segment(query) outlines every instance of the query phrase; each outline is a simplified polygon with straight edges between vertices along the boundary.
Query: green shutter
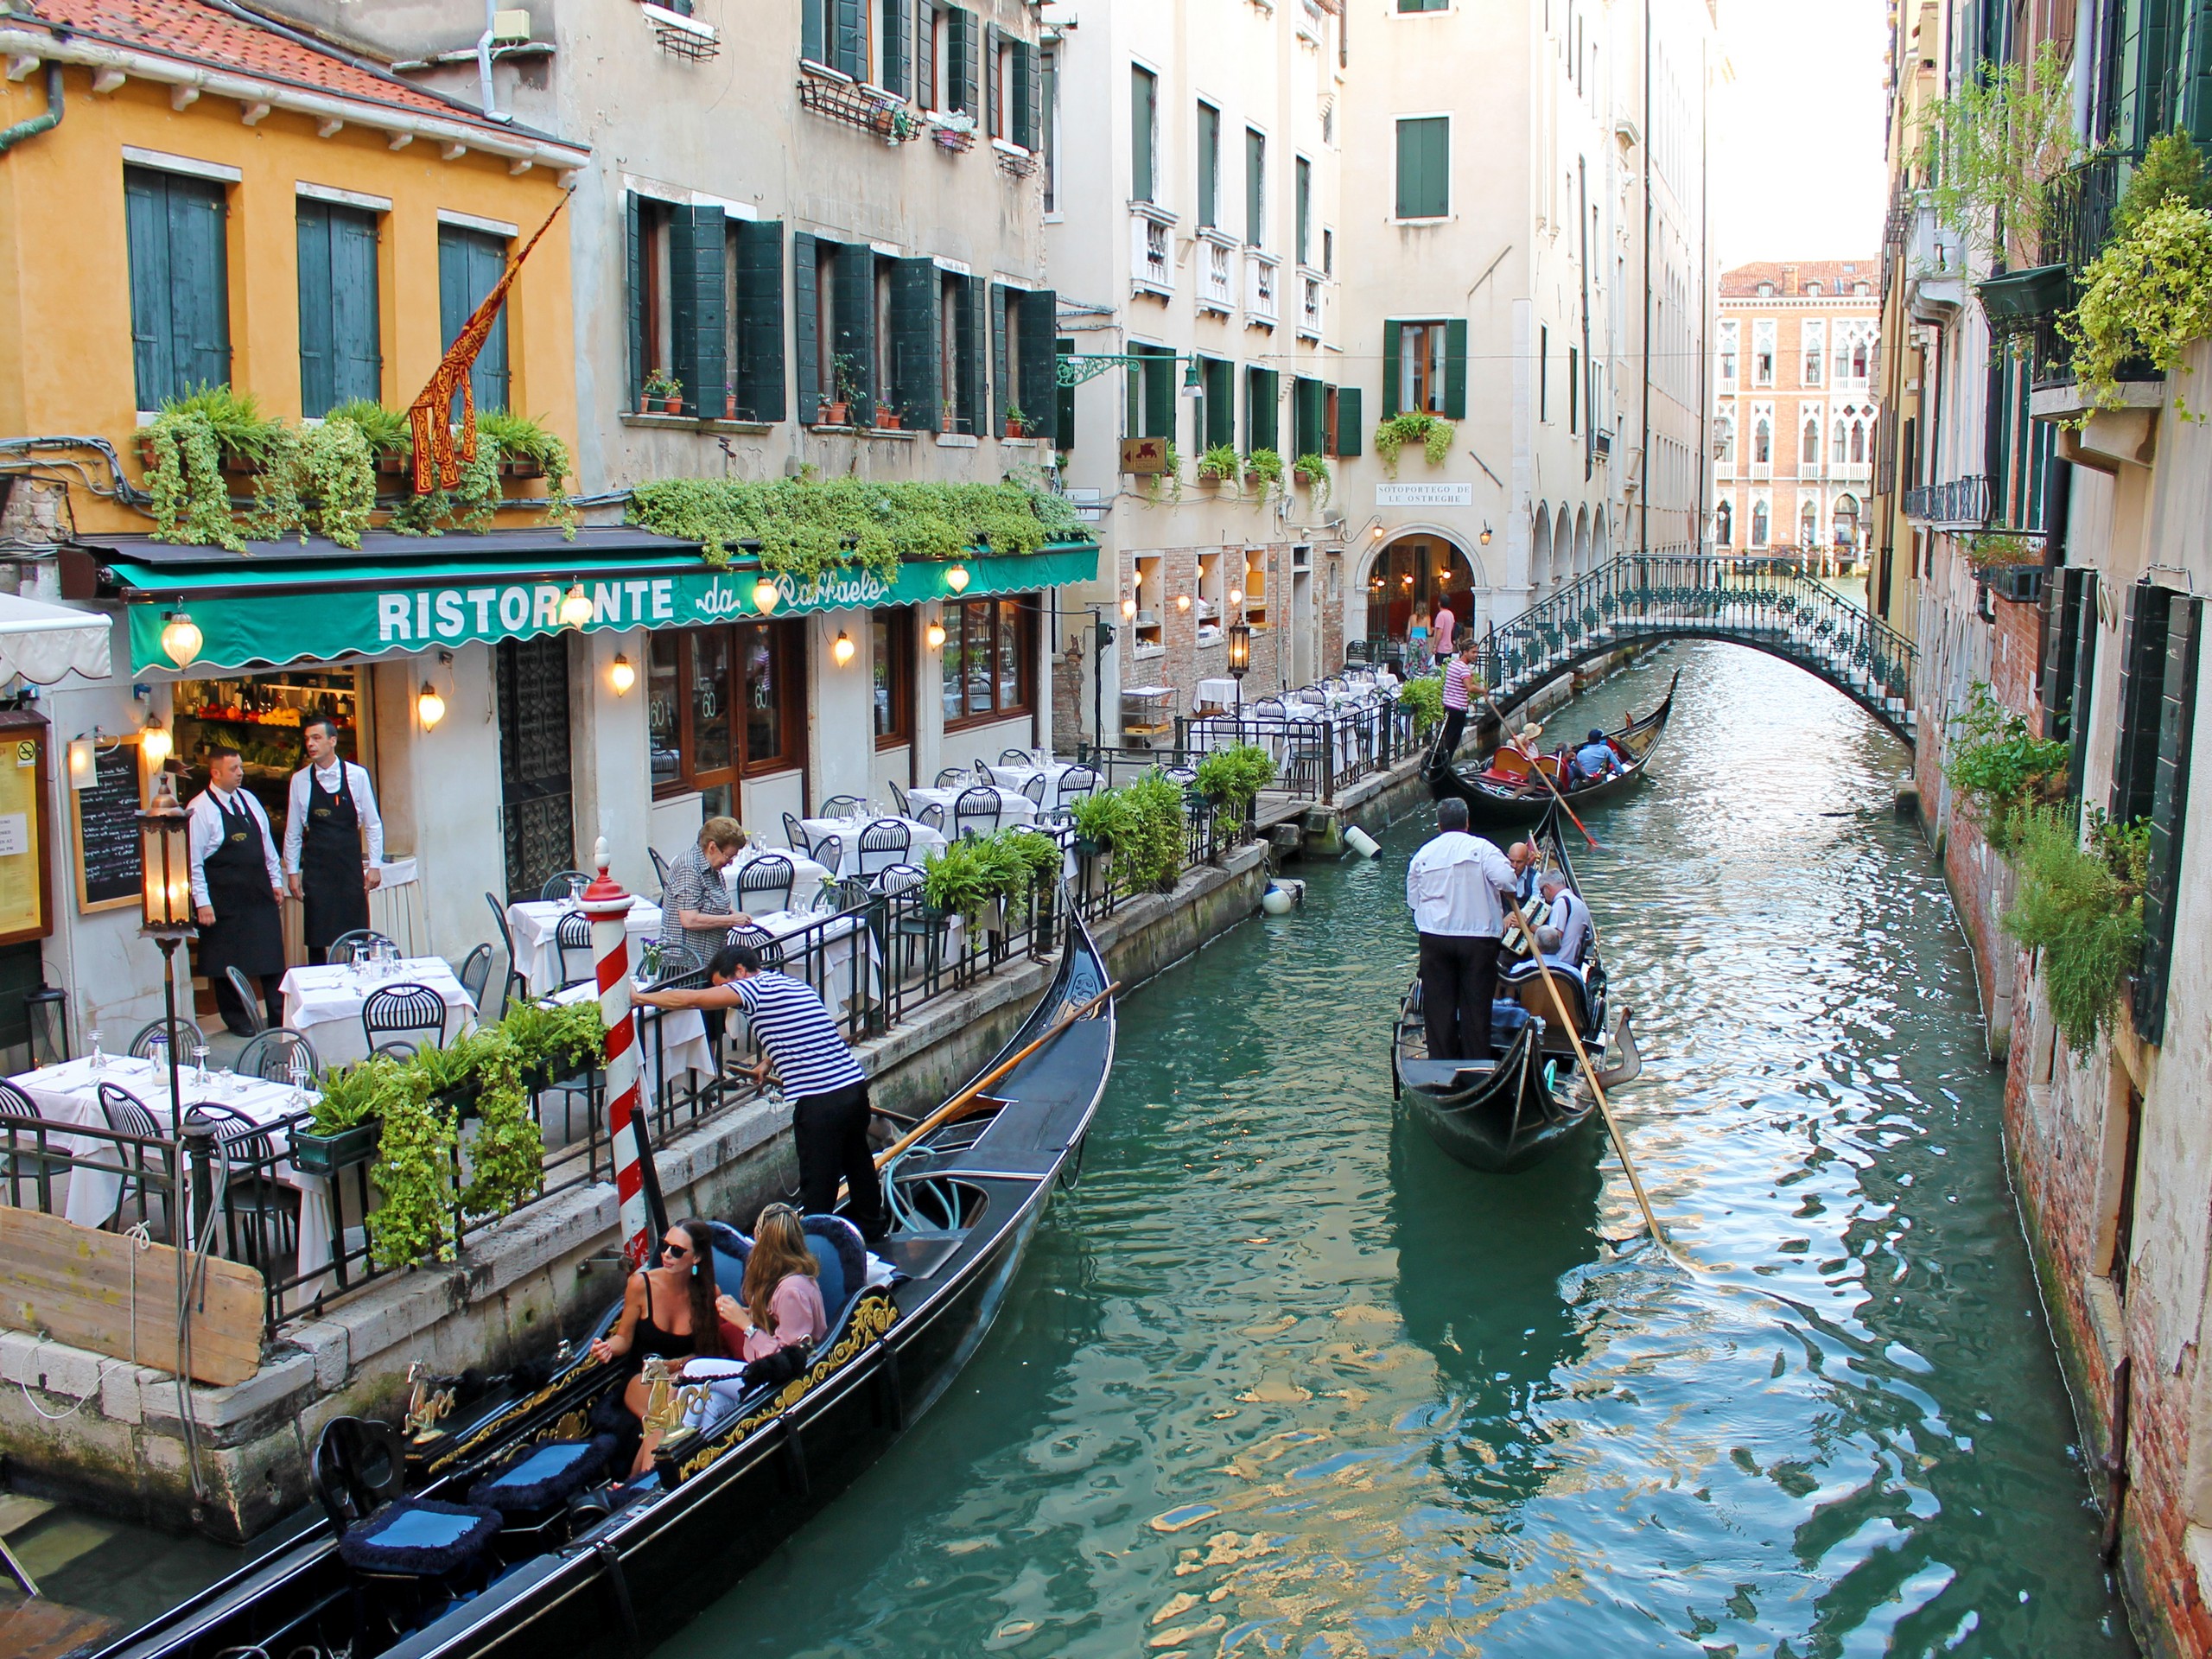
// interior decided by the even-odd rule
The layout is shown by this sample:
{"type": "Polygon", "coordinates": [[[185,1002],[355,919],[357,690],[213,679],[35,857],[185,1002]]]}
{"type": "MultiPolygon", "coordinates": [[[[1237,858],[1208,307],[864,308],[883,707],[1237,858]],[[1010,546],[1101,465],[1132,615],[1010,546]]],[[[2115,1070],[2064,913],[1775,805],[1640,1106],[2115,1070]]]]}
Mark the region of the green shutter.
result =
{"type": "Polygon", "coordinates": [[[858,81],[868,79],[868,67],[866,60],[866,20],[863,8],[865,0],[831,0],[832,50],[831,66],[858,81]]]}
{"type": "Polygon", "coordinates": [[[2169,591],[2142,578],[2130,587],[2126,601],[2118,737],[2114,755],[2109,817],[2122,824],[2149,816],[2152,805],[2160,700],[2164,682],[2169,591]]]}
{"type": "Polygon", "coordinates": [[[296,201],[297,276],[302,413],[308,417],[321,416],[336,404],[333,323],[330,217],[328,204],[302,198],[296,201]]]}
{"type": "Polygon", "coordinates": [[[1202,361],[1201,369],[1204,384],[1205,421],[1204,444],[1206,448],[1235,442],[1235,365],[1227,360],[1209,358],[1202,361]]]}
{"type": "Polygon", "coordinates": [[[1427,219],[1445,217],[1449,212],[1449,118],[1434,117],[1399,120],[1396,124],[1396,216],[1402,219],[1427,219]]]}
{"type": "Polygon", "coordinates": [[[976,83],[976,58],[980,42],[976,15],[963,7],[946,7],[947,25],[946,48],[949,61],[946,67],[947,91],[951,110],[980,116],[976,83]]]}
{"type": "Polygon", "coordinates": [[[1011,94],[1014,106],[1011,125],[1011,142],[1032,150],[1039,149],[1037,116],[1039,106],[1039,67],[1037,48],[1027,41],[1012,41],[1011,94]]]}
{"type": "Polygon", "coordinates": [[[912,39],[912,17],[908,0],[882,0],[883,35],[880,55],[880,84],[886,90],[903,97],[909,93],[908,61],[912,39]]]}
{"type": "Polygon", "coordinates": [[[1202,228],[1214,227],[1218,224],[1219,154],[1221,118],[1218,110],[1202,102],[1198,106],[1198,225],[1202,228]]]}
{"type": "MultiPolygon", "coordinates": [[[[1075,387],[1058,383],[1055,372],[1055,443],[1064,452],[1074,448],[1076,435],[1075,416],[1075,387]]],[[[1054,340],[1056,357],[1075,355],[1076,343],[1071,337],[1063,337],[1054,340]]]]}
{"type": "Polygon", "coordinates": [[[1020,364],[1019,401],[1029,416],[1031,433],[1061,448],[1054,341],[1057,321],[1057,302],[1055,291],[1043,289],[1019,295],[1016,324],[1020,364]]]}
{"type": "Polygon", "coordinates": [[[936,87],[935,21],[938,9],[931,0],[919,0],[915,9],[915,90],[918,100],[929,108],[938,108],[936,87]]]}
{"type": "Polygon", "coordinates": [[[379,399],[382,389],[378,256],[378,226],[375,214],[335,207],[329,214],[332,323],[331,337],[334,355],[334,403],[379,399]]]}
{"type": "Polygon", "coordinates": [[[1265,227],[1265,137],[1258,131],[1248,128],[1245,148],[1246,174],[1246,213],[1245,241],[1248,245],[1257,247],[1263,245],[1265,227]]]}
{"type": "Polygon", "coordinates": [[[147,168],[125,168],[125,188],[131,293],[134,367],[139,407],[151,410],[202,385],[220,385],[230,380],[225,192],[221,184],[147,168]]]}
{"type": "Polygon", "coordinates": [[[1467,389],[1467,326],[1465,318],[1449,320],[1446,326],[1446,391],[1444,414],[1454,421],[1465,419],[1467,389]]]}
{"type": "Polygon", "coordinates": [[[1337,437],[1337,454],[1340,458],[1351,459],[1359,457],[1363,452],[1362,392],[1358,387],[1339,387],[1338,397],[1338,415],[1337,437]]]}
{"type": "Polygon", "coordinates": [[[932,260],[924,257],[897,259],[893,268],[890,312],[892,385],[888,398],[909,429],[936,431],[940,426],[939,275],[932,260]]]}
{"type": "Polygon", "coordinates": [[[147,170],[125,168],[126,214],[137,405],[143,410],[157,410],[175,387],[172,334],[168,316],[168,246],[162,175],[147,170]]]}
{"type": "Polygon", "coordinates": [[[831,0],[799,0],[802,16],[802,57],[808,61],[827,64],[830,60],[827,41],[826,12],[831,0]]]}
{"type": "Polygon", "coordinates": [[[1300,156],[1295,162],[1295,262],[1301,266],[1310,264],[1312,174],[1312,164],[1307,159],[1300,156]]]}
{"type": "Polygon", "coordinates": [[[2201,148],[2212,143],[2212,0],[2193,0],[2186,50],[2183,65],[2182,102],[2177,111],[2175,124],[2190,135],[2201,148]]]}
{"type": "Polygon", "coordinates": [[[1325,442],[1325,387],[1323,383],[1313,378],[1297,377],[1294,383],[1294,426],[1292,459],[1302,454],[1322,453],[1325,442]]]}
{"type": "Polygon", "coordinates": [[[642,200],[635,192],[626,193],[626,298],[628,348],[628,381],[626,410],[641,410],[644,383],[646,376],[648,344],[645,334],[645,245],[642,200]]]}
{"type": "Polygon", "coordinates": [[[737,301],[739,310],[735,336],[739,356],[736,370],[740,416],[757,422],[779,422],[786,417],[784,332],[783,226],[781,221],[740,221],[736,225],[737,301]]]}
{"type": "Polygon", "coordinates": [[[2078,802],[2082,798],[2091,725],[2099,622],[2098,599],[2099,576],[2095,571],[2084,571],[2082,575],[2075,628],[2076,644],[2073,689],[2070,696],[2072,745],[2068,773],[2069,798],[2078,802]]]}
{"type": "Polygon", "coordinates": [[[1154,200],[1155,188],[1154,144],[1156,130],[1157,79],[1150,72],[1133,65],[1131,85],[1132,157],[1132,199],[1148,202],[1154,200]]]}
{"type": "MultiPolygon", "coordinates": [[[[834,265],[833,337],[835,353],[848,360],[845,366],[853,387],[851,421],[861,427],[872,423],[874,398],[874,254],[868,245],[849,244],[839,247],[834,265]]],[[[835,397],[837,383],[834,363],[830,378],[830,396],[835,397]]]]}
{"type": "Polygon", "coordinates": [[[1176,412],[1175,354],[1169,347],[1141,346],[1135,348],[1145,359],[1142,367],[1142,386],[1144,430],[1141,435],[1173,440],[1176,435],[1176,412]]]}
{"type": "Polygon", "coordinates": [[[1401,392],[1401,323],[1387,321],[1384,326],[1382,401],[1378,419],[1388,420],[1402,412],[1401,392]]]}
{"type": "Polygon", "coordinates": [[[796,232],[793,235],[793,305],[798,420],[810,425],[819,421],[824,391],[819,347],[819,278],[818,239],[810,234],[796,232]]]}
{"type": "Polygon", "coordinates": [[[2190,778],[2190,760],[2202,633],[2202,601],[2170,593],[2151,823],[2150,853],[2144,893],[2144,939],[2133,988],[2133,1018],[2137,1033],[2149,1042],[2162,1042],[2167,1007],[2167,994],[2181,893],[2182,861],[2190,778]]]}
{"type": "MultiPolygon", "coordinates": [[[[450,347],[476,308],[499,281],[505,270],[506,241],[499,236],[454,226],[439,226],[442,347],[450,347]]],[[[497,312],[470,375],[471,393],[479,413],[505,410],[509,383],[505,307],[497,312]]],[[[453,418],[459,419],[457,397],[453,418]]]]}
{"type": "Polygon", "coordinates": [[[2044,589],[2045,613],[2044,659],[2041,667],[2039,696],[2044,713],[2042,736],[2049,740],[2063,740],[2070,734],[2071,699],[2082,579],[2087,573],[2077,569],[2061,569],[2050,573],[2044,589]]]}
{"type": "Polygon", "coordinates": [[[719,206],[676,206],[671,209],[669,231],[671,341],[673,375],[682,383],[687,409],[707,419],[721,416],[731,384],[727,364],[727,236],[723,212],[719,206]]]}
{"type": "Polygon", "coordinates": [[[988,424],[986,371],[988,336],[988,302],[984,283],[972,276],[957,278],[957,308],[954,319],[957,385],[954,392],[957,417],[969,433],[980,435],[988,424]]]}
{"type": "Polygon", "coordinates": [[[992,389],[992,406],[989,424],[993,436],[1001,432],[1007,408],[1015,402],[1007,346],[1008,289],[1002,284],[993,283],[988,287],[990,338],[990,382],[992,389]]]}
{"type": "Polygon", "coordinates": [[[1278,375],[1273,371],[1254,368],[1248,372],[1247,454],[1264,448],[1277,448],[1279,434],[1278,404],[1279,397],[1278,375]]]}

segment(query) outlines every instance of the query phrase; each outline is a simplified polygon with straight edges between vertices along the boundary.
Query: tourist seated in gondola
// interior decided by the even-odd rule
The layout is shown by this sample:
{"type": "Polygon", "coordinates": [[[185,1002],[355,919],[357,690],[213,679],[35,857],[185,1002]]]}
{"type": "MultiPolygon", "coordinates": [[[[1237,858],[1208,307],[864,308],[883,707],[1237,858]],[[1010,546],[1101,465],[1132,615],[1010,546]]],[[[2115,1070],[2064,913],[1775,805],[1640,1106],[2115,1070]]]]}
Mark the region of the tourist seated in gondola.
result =
{"type": "Polygon", "coordinates": [[[1579,969],[1589,947],[1592,931],[1587,903],[1572,888],[1562,872],[1553,868],[1543,873],[1539,884],[1547,907],[1542,922],[1535,924],[1538,945],[1549,965],[1579,969]]]}
{"type": "Polygon", "coordinates": [[[1575,751],[1573,760],[1575,776],[1580,782],[1593,782],[1616,773],[1621,769],[1619,758],[1601,728],[1592,728],[1584,745],[1575,751]]]}
{"type": "MultiPolygon", "coordinates": [[[[828,1332],[827,1310],[820,1286],[821,1264],[809,1246],[804,1219],[787,1204],[766,1205],[758,1218],[738,1298],[723,1293],[717,1300],[717,1314],[729,1343],[730,1360],[686,1364],[685,1381],[707,1381],[712,1400],[731,1405],[760,1383],[780,1383],[798,1374],[828,1332]]],[[[704,1402],[697,1421],[712,1414],[704,1402]]]]}
{"type": "MultiPolygon", "coordinates": [[[[717,1317],[718,1295],[715,1272],[712,1231],[706,1222],[692,1219],[671,1226],[664,1240],[661,1265],[634,1273],[626,1287],[624,1304],[613,1332],[591,1344],[590,1357],[602,1363],[626,1361],[632,1372],[620,1400],[631,1416],[642,1422],[649,1402],[649,1387],[640,1372],[648,1357],[677,1363],[692,1357],[719,1358],[734,1352],[746,1340],[741,1325],[721,1323],[717,1317]]],[[[650,1467],[658,1435],[645,1433],[631,1471],[634,1477],[650,1467]]]]}

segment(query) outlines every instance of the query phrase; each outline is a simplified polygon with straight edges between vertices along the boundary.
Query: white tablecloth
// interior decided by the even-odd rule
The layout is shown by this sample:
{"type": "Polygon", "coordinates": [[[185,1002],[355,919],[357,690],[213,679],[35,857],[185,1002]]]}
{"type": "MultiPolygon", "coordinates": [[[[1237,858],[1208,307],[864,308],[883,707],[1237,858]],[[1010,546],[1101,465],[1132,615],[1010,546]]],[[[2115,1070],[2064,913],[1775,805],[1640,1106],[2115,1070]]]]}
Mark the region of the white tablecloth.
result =
{"type": "MultiPolygon", "coordinates": [[[[880,963],[875,940],[857,915],[826,917],[817,913],[793,911],[755,916],[754,925],[785,944],[786,957],[784,972],[805,979],[818,991],[833,1018],[842,1019],[852,998],[855,951],[865,947],[868,969],[880,963]],[[812,923],[824,924],[816,934],[804,939],[798,937],[812,923]]],[[[868,997],[875,975],[863,968],[860,989],[868,997]]]]}
{"type": "MultiPolygon", "coordinates": [[[[545,995],[561,988],[569,976],[563,972],[556,944],[558,923],[571,909],[561,902],[528,901],[511,906],[506,914],[513,938],[517,970],[521,973],[533,995],[545,995]]],[[[625,918],[632,969],[640,959],[640,940],[661,932],[662,912],[658,905],[639,897],[625,918]]],[[[578,965],[588,975],[588,959],[580,959],[578,965]]]]}
{"type": "MultiPolygon", "coordinates": [[[[801,826],[812,845],[818,846],[824,836],[836,836],[839,845],[839,861],[834,873],[841,879],[859,875],[859,844],[861,831],[879,818],[872,817],[858,819],[805,819],[801,826]]],[[[909,851],[901,861],[921,866],[930,852],[942,852],[948,836],[907,817],[894,820],[906,825],[913,836],[909,851]]]]}
{"type": "Polygon", "coordinates": [[[1199,705],[1213,705],[1226,708],[1236,706],[1241,700],[1238,681],[1233,677],[1200,679],[1195,687],[1195,702],[1199,705]]]}
{"type": "MultiPolygon", "coordinates": [[[[1033,822],[1039,814],[1037,805],[1014,788],[1000,787],[991,791],[1000,802],[1000,827],[1033,822]]],[[[919,787],[908,791],[910,800],[917,811],[933,804],[943,810],[948,836],[954,830],[953,803],[971,785],[944,788],[919,787]]],[[[918,863],[923,861],[918,858],[909,861],[918,863]]]]}
{"type": "Polygon", "coordinates": [[[1062,780],[1071,770],[1076,769],[1076,763],[1053,760],[1041,767],[993,766],[993,772],[1003,785],[1019,791],[1041,773],[1045,779],[1042,806],[1048,810],[1060,802],[1062,780]]]}
{"type": "MultiPolygon", "coordinates": [[[[144,1060],[110,1057],[102,1069],[94,1071],[88,1056],[10,1079],[29,1096],[43,1117],[54,1122],[105,1129],[107,1125],[98,1099],[98,1084],[104,1081],[125,1089],[145,1106],[165,1133],[173,1132],[168,1071],[144,1060]]],[[[228,1094],[219,1090],[220,1073],[211,1073],[209,1089],[199,1088],[193,1066],[180,1068],[181,1095],[187,1111],[203,1101],[242,1114],[260,1125],[279,1125],[303,1110],[289,1084],[234,1077],[228,1094]]],[[[274,1167],[275,1179],[301,1192],[297,1269],[305,1274],[330,1263],[334,1230],[330,1182],[322,1176],[301,1173],[283,1156],[274,1167]]],[[[122,1173],[79,1167],[69,1174],[64,1217],[77,1224],[97,1228],[116,1214],[124,1179],[122,1173]]],[[[57,1151],[126,1163],[113,1141],[57,1135],[52,1143],[57,1151]]],[[[289,1130],[279,1127],[273,1135],[278,1153],[289,1153],[289,1130]]]]}
{"type": "MultiPolygon", "coordinates": [[[[437,957],[401,959],[386,976],[373,976],[357,966],[301,967],[289,969],[283,982],[285,1026],[308,1037],[323,1065],[355,1062],[365,1058],[368,1048],[360,1015],[365,1001],[376,989],[410,984],[425,985],[439,994],[447,1006],[446,1038],[474,1027],[475,1007],[448,963],[437,957]]],[[[389,1039],[421,1042],[421,1036],[394,1033],[389,1039]]]]}
{"type": "MultiPolygon", "coordinates": [[[[713,1074],[716,1064],[706,1036],[703,1015],[696,1008],[664,1011],[641,1010],[639,1035],[639,1051],[643,1062],[642,1086],[648,1096],[658,1094],[664,1072],[672,1077],[687,1072],[713,1074]],[[652,1027],[657,1020],[659,1029],[658,1058],[652,1027]]],[[[596,983],[583,983],[566,988],[547,999],[555,1005],[563,1005],[597,998],[596,983]]]]}
{"type": "Polygon", "coordinates": [[[834,879],[832,872],[801,853],[755,845],[748,847],[723,868],[722,874],[734,903],[740,892],[739,871],[759,857],[772,855],[789,859],[793,865],[794,880],[789,901],[790,908],[803,909],[811,906],[823,884],[834,879]]]}

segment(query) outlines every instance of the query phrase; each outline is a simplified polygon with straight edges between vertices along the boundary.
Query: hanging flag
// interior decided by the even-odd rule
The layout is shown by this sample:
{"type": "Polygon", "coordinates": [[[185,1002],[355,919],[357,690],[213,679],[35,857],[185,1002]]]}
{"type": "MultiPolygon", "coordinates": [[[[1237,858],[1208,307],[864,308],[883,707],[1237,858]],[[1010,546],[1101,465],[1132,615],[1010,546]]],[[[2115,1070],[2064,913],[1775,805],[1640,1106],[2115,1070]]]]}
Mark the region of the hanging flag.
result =
{"type": "Polygon", "coordinates": [[[413,452],[413,487],[417,493],[428,493],[434,488],[452,489],[460,483],[460,461],[475,460],[477,446],[471,371],[511,287],[526,258],[565,207],[569,194],[564,191],[544,222],[506,267],[500,278],[473,313],[410,410],[413,452]],[[448,413],[456,391],[462,400],[462,420],[457,444],[448,413]]]}

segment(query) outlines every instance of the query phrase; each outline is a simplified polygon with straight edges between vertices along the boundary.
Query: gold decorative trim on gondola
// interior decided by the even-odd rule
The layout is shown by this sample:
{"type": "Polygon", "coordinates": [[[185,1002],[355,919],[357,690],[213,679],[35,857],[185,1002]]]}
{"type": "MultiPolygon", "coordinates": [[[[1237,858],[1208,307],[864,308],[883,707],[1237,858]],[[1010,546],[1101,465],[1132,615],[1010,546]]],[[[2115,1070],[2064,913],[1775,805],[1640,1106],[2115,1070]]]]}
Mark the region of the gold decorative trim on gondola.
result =
{"type": "Polygon", "coordinates": [[[804,1374],[786,1385],[770,1402],[751,1413],[680,1465],[680,1478],[688,1479],[706,1469],[764,1424],[785,1412],[889,1331],[899,1316],[896,1306],[887,1296],[873,1295],[864,1298],[855,1309],[845,1335],[804,1374]]]}
{"type": "Polygon", "coordinates": [[[435,1477],[480,1447],[486,1440],[518,1417],[530,1414],[572,1385],[582,1372],[573,1369],[521,1401],[513,1403],[482,1424],[426,1465],[425,1476],[435,1477]]]}

